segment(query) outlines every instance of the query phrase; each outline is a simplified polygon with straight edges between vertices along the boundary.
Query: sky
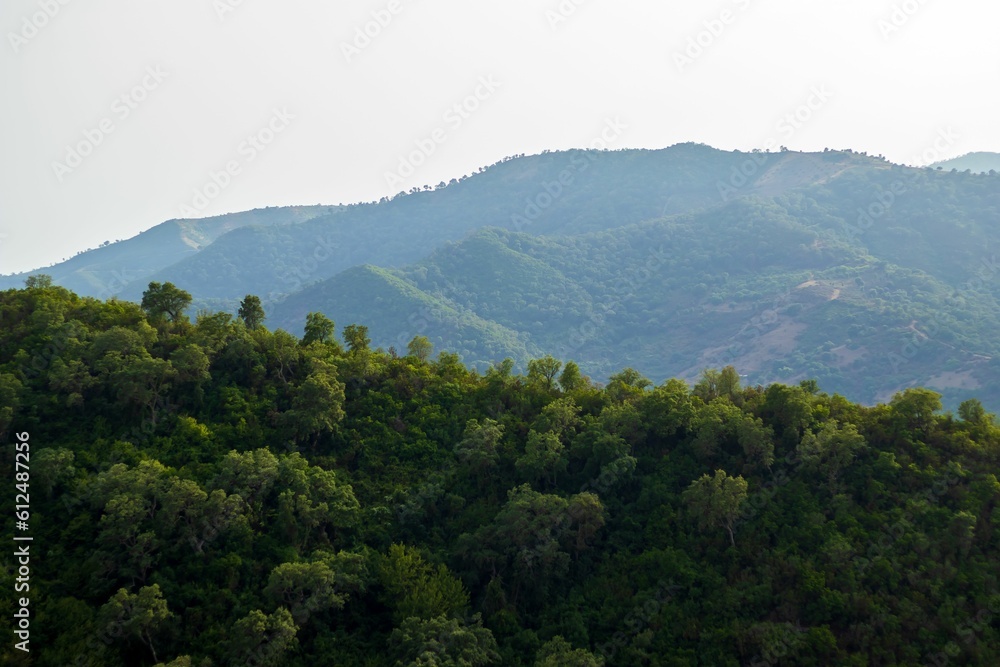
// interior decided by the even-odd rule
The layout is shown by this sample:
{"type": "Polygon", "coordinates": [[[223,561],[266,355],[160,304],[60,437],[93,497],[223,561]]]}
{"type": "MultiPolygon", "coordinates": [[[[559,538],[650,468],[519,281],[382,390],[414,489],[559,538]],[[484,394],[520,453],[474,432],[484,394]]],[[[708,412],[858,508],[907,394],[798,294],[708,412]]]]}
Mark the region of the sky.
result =
{"type": "Polygon", "coordinates": [[[0,81],[3,99],[0,109],[0,274],[29,270],[52,264],[108,241],[128,238],[167,219],[215,215],[269,206],[363,202],[474,172],[507,156],[573,148],[661,148],[686,141],[729,150],[786,146],[792,150],[855,149],[905,164],[925,164],[975,151],[1000,151],[998,117],[1000,61],[1000,4],[993,0],[505,0],[373,0],[332,2],[316,0],[5,0],[0,7],[0,81]]]}

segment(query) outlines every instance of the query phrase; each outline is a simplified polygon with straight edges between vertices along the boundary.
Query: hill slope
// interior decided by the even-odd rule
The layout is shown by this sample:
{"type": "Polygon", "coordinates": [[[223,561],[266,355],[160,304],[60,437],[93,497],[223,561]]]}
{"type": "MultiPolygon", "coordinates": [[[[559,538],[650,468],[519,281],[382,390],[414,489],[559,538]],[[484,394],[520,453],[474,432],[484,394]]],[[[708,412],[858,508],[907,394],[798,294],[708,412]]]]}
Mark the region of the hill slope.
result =
{"type": "Polygon", "coordinates": [[[991,171],[1000,171],[1000,153],[988,152],[976,152],[948,160],[938,162],[930,165],[933,168],[938,168],[948,170],[954,169],[958,171],[962,171],[969,170],[975,173],[987,173],[991,171]]]}
{"type": "Polygon", "coordinates": [[[220,237],[236,229],[248,226],[266,227],[303,221],[332,210],[333,206],[268,208],[195,220],[173,220],[162,223],[132,238],[83,252],[66,261],[44,269],[0,277],[0,290],[22,286],[27,275],[43,272],[53,277],[55,282],[82,295],[106,298],[120,294],[130,285],[147,285],[151,275],[197,254],[220,237]]]}
{"type": "Polygon", "coordinates": [[[735,362],[751,381],[794,380],[812,376],[855,400],[875,402],[906,386],[929,385],[944,392],[949,407],[975,392],[992,405],[1000,405],[996,370],[1000,284],[995,242],[1000,232],[1000,176],[901,167],[853,152],[739,154],[685,143],[659,151],[570,151],[507,159],[464,179],[374,203],[314,210],[315,217],[291,224],[245,225],[222,234],[198,252],[174,240],[177,262],[135,260],[149,268],[117,293],[137,301],[151,279],[173,282],[195,295],[195,307],[233,311],[246,293],[260,295],[273,325],[300,332],[306,312],[324,311],[341,325],[366,321],[377,344],[402,350],[411,335],[427,335],[440,349],[455,350],[477,368],[509,356],[523,366],[527,357],[545,354],[574,359],[598,381],[628,364],[655,379],[676,375],[692,378],[705,366],[735,362]],[[425,310],[442,316],[415,316],[425,310]]]}

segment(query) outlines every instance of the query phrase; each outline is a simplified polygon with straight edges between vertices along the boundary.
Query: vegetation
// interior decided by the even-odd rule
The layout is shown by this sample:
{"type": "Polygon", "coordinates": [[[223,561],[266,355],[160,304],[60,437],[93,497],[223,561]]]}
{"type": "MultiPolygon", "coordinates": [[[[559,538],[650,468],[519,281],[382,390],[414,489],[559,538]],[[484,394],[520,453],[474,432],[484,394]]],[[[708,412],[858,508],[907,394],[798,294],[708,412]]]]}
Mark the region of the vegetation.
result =
{"type": "MultiPolygon", "coordinates": [[[[336,322],[366,324],[372,347],[404,353],[414,336],[423,336],[438,350],[450,350],[481,374],[508,356],[517,372],[527,372],[527,362],[547,356],[576,360],[581,373],[602,382],[626,366],[656,380],[675,376],[694,383],[704,368],[733,365],[751,385],[817,380],[823,388],[869,405],[885,402],[902,389],[925,386],[942,393],[945,406],[953,410],[970,397],[1000,411],[1000,267],[992,250],[1000,197],[997,174],[909,168],[850,151],[750,153],[719,151],[703,145],[681,144],[663,150],[569,151],[506,159],[471,176],[366,203],[345,206],[268,209],[195,221],[170,221],[128,241],[102,247],[49,270],[57,283],[83,295],[140,300],[150,281],[175,285],[192,296],[192,307],[239,314],[246,295],[257,295],[270,327],[303,335],[308,313],[321,312],[336,322]]],[[[0,277],[0,288],[20,286],[24,277],[0,277]]]]}
{"type": "MultiPolygon", "coordinates": [[[[33,552],[31,589],[33,665],[227,666],[248,665],[403,667],[433,665],[587,666],[774,665],[984,665],[1000,663],[1000,535],[993,526],[1000,503],[1000,426],[980,402],[969,398],[955,414],[943,412],[939,393],[908,388],[871,408],[822,392],[814,381],[745,387],[733,367],[707,372],[691,386],[677,379],[655,384],[632,368],[616,371],[603,388],[584,377],[575,363],[542,355],[529,359],[523,376],[508,359],[479,372],[415,332],[404,355],[373,349],[365,325],[344,326],[341,346],[330,318],[311,311],[306,339],[219,313],[174,312],[152,297],[145,305],[85,298],[38,279],[25,289],[0,292],[0,439],[30,432],[33,552]]],[[[2,649],[4,665],[30,664],[8,641],[2,649]]],[[[3,495],[6,534],[13,532],[13,494],[3,495]]],[[[0,607],[9,638],[14,602],[4,595],[0,607]]],[[[146,296],[179,295],[155,281],[146,296]]],[[[13,470],[14,446],[4,445],[4,465],[13,470]]],[[[14,575],[6,569],[1,586],[13,591],[14,575]]]]}

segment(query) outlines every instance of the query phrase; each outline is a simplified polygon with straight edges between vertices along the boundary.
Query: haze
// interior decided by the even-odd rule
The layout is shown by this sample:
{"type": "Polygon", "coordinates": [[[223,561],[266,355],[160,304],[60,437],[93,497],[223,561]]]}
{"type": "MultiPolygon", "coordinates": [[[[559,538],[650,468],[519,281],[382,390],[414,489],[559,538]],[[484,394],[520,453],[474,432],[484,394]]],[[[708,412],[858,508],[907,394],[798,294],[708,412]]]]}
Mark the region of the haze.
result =
{"type": "Polygon", "coordinates": [[[783,145],[795,150],[853,148],[906,164],[924,164],[974,151],[1000,151],[1000,133],[996,128],[1000,6],[984,0],[958,3],[874,0],[726,0],[714,3],[637,0],[557,2],[452,0],[330,3],[313,0],[177,0],[170,2],[7,0],[0,9],[4,39],[0,67],[6,102],[0,109],[4,156],[0,178],[0,274],[35,269],[176,217],[197,217],[268,206],[363,201],[460,176],[509,155],[579,147],[658,148],[692,140],[729,150],[783,145]]]}

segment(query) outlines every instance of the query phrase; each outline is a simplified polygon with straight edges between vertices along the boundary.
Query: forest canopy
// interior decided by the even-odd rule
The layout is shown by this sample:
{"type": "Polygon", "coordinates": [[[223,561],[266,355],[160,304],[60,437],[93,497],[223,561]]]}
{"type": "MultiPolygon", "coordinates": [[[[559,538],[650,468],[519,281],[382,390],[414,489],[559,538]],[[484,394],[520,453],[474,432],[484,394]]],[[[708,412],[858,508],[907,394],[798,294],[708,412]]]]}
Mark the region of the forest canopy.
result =
{"type": "MultiPolygon", "coordinates": [[[[252,665],[424,666],[939,665],[1000,665],[1000,537],[993,528],[1000,503],[1000,426],[975,398],[947,414],[934,391],[912,387],[871,408],[823,392],[815,382],[744,387],[735,368],[708,369],[694,385],[621,369],[600,387],[568,359],[534,358],[520,376],[509,359],[478,372],[418,335],[405,350],[373,349],[364,323],[335,323],[319,312],[304,317],[305,337],[263,327],[261,300],[247,294],[239,315],[186,311],[190,298],[171,284],[154,283],[142,304],[80,297],[43,279],[0,294],[0,433],[7,470],[14,470],[14,439],[30,434],[32,563],[32,655],[4,643],[3,664],[193,667],[252,665]]],[[[13,492],[3,496],[6,535],[14,532],[13,492]]],[[[4,595],[0,610],[10,638],[15,601],[4,595]]],[[[2,587],[14,590],[14,570],[5,569],[2,587]]]]}

